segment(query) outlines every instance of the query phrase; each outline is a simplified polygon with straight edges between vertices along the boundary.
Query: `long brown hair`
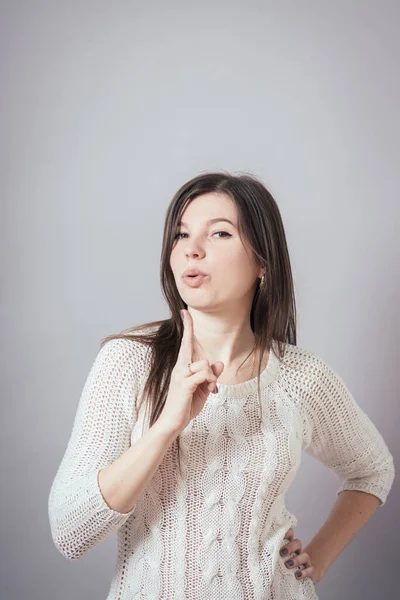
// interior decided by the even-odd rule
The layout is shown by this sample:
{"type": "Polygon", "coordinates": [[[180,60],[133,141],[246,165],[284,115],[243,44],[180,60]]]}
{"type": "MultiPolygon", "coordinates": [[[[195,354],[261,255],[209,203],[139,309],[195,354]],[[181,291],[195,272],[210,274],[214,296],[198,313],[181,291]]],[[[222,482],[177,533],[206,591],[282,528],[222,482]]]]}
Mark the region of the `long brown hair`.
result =
{"type": "MultiPolygon", "coordinates": [[[[232,199],[238,212],[238,228],[241,239],[253,253],[259,266],[265,269],[264,285],[255,289],[250,315],[250,323],[255,336],[255,347],[259,354],[257,372],[259,397],[260,393],[260,375],[262,359],[266,351],[272,351],[272,340],[276,341],[279,361],[284,358],[284,343],[296,345],[296,310],[293,279],[285,233],[278,205],[263,183],[253,175],[247,173],[234,175],[224,171],[202,173],[183,184],[173,197],[167,209],[164,227],[160,269],[161,288],[172,315],[169,319],[142,324],[104,338],[101,342],[101,346],[111,339],[126,338],[148,345],[152,348],[150,370],[143,391],[142,402],[146,402],[145,410],[150,412],[149,427],[153,425],[162,412],[168,393],[171,373],[176,363],[183,333],[183,325],[180,315],[180,310],[187,307],[178,293],[170,263],[170,258],[180,217],[187,204],[200,195],[211,192],[226,194],[232,199]]],[[[179,460],[180,448],[178,435],[177,442],[179,460]]]]}

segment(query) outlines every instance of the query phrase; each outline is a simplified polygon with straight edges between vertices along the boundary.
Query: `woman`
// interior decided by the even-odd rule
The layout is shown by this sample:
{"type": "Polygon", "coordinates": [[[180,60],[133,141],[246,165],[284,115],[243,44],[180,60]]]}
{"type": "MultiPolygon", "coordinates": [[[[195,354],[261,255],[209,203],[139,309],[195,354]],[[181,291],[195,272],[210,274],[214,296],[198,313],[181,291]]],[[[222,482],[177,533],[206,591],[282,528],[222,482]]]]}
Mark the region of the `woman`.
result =
{"type": "Polygon", "coordinates": [[[221,172],[201,174],[184,184],[174,196],[167,210],[161,260],[161,285],[172,315],[169,319],[148,323],[104,339],[83,389],[68,445],[49,494],[49,514],[53,541],[65,557],[77,560],[118,530],[118,561],[107,599],[248,600],[317,599],[315,587],[334,560],[377,507],[384,504],[394,479],[393,458],[378,430],[356,402],[340,377],[320,357],[297,345],[294,289],[285,233],[277,204],[260,180],[248,174],[236,176],[221,172]],[[305,549],[293,533],[298,520],[285,508],[285,495],[299,467],[302,449],[342,477],[333,511],[325,525],[305,549]]]}

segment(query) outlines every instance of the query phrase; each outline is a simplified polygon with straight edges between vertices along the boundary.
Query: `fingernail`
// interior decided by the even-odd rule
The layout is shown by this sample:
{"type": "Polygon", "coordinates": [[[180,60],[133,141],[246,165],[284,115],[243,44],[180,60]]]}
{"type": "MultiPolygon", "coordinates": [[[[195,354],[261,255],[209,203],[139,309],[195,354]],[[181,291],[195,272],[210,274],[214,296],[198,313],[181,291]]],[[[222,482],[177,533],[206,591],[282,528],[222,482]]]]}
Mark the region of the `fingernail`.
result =
{"type": "Polygon", "coordinates": [[[219,393],[219,389],[217,384],[216,387],[214,394],[215,393],[219,393]]]}
{"type": "Polygon", "coordinates": [[[298,578],[302,576],[302,572],[301,571],[297,571],[296,573],[296,577],[298,577],[298,578]]]}
{"type": "Polygon", "coordinates": [[[288,551],[287,548],[284,548],[280,550],[281,554],[282,555],[286,555],[288,551]]]}
{"type": "Polygon", "coordinates": [[[294,564],[293,560],[289,560],[285,562],[286,565],[291,566],[294,564]]]}

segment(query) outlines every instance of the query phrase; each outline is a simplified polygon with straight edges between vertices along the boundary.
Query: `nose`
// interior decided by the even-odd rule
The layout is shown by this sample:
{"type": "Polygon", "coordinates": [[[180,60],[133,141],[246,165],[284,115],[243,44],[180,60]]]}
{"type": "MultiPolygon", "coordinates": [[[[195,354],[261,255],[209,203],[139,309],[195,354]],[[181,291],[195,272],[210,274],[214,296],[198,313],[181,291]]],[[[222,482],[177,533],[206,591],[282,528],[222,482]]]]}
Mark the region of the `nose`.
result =
{"type": "Polygon", "coordinates": [[[185,255],[188,257],[194,257],[198,258],[200,255],[200,257],[204,255],[204,251],[197,247],[192,244],[191,244],[190,248],[189,246],[185,248],[185,255]]]}

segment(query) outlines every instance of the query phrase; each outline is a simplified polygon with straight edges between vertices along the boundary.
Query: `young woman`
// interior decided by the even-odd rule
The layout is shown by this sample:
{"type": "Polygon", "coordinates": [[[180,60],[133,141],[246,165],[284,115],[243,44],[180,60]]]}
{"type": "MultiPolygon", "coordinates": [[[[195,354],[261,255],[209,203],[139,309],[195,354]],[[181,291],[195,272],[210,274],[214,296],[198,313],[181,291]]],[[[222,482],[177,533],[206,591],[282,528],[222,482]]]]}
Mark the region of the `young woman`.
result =
{"type": "Polygon", "coordinates": [[[323,359],[296,344],[296,312],[292,274],[284,230],[278,206],[266,187],[254,176],[219,172],[202,174],[185,183],[174,196],[167,210],[161,260],[161,286],[170,310],[170,318],[142,325],[104,339],[83,389],[68,445],[50,490],[49,515],[54,544],[67,559],[78,559],[118,531],[118,558],[108,600],[187,600],[316,600],[315,586],[341,551],[387,497],[394,479],[393,459],[380,433],[353,397],[343,381],[323,359]],[[293,534],[298,520],[285,508],[285,495],[299,467],[302,449],[342,477],[331,516],[306,548],[293,534]]]}

